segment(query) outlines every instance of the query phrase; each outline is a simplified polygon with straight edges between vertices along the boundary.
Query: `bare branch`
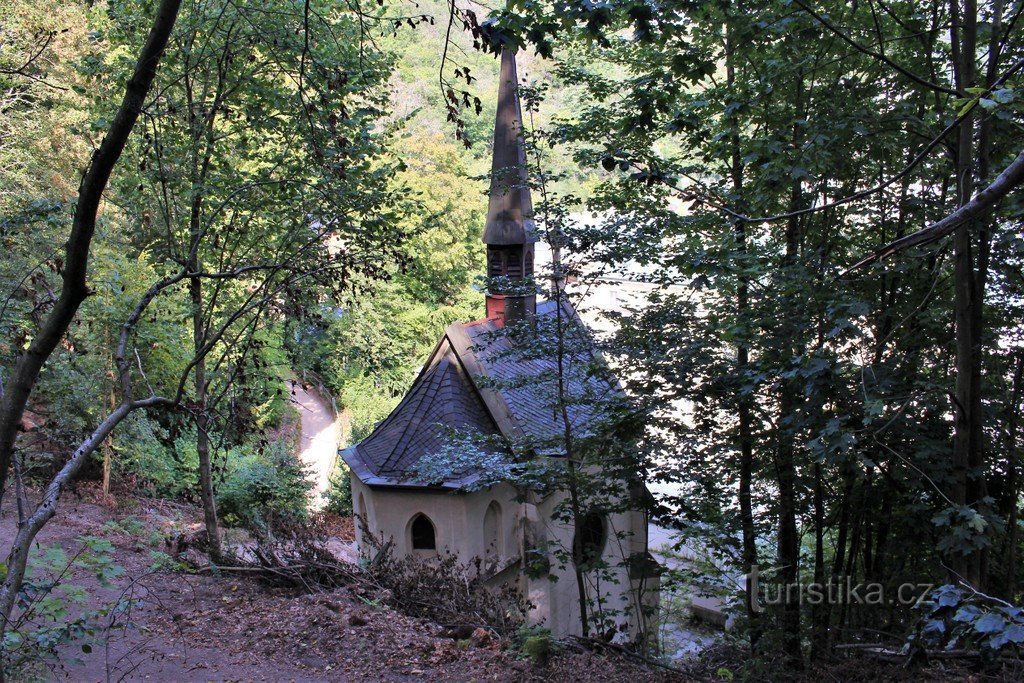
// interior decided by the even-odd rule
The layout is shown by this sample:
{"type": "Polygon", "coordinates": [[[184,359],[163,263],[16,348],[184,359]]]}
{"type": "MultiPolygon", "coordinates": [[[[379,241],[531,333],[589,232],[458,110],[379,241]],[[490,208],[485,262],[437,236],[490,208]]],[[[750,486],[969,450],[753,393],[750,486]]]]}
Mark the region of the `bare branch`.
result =
{"type": "MultiPolygon", "coordinates": [[[[145,98],[156,76],[156,70],[176,22],[181,0],[162,0],[157,8],[153,23],[120,106],[106,135],[96,151],[82,180],[64,260],[63,286],[59,298],[38,333],[16,362],[0,407],[0,496],[6,482],[22,417],[30,394],[45,363],[64,336],[88,292],[86,280],[92,238],[95,231],[98,209],[111,174],[124,149],[144,104],[145,98]]],[[[15,597],[6,581],[0,592],[0,614],[9,615],[15,597]]],[[[12,564],[8,578],[19,584],[24,571],[26,547],[19,557],[10,558],[21,566],[20,572],[12,564]]]]}
{"type": "Polygon", "coordinates": [[[915,74],[887,57],[881,53],[862,45],[853,39],[845,32],[809,6],[802,0],[794,0],[795,3],[809,14],[820,24],[858,51],[875,59],[889,66],[919,85],[923,86],[932,90],[959,97],[964,96],[959,91],[930,81],[915,74]]]}
{"type": "Polygon", "coordinates": [[[1022,151],[1010,165],[996,178],[994,182],[961,207],[949,215],[927,227],[892,242],[852,266],[843,272],[841,277],[905,249],[930,244],[950,234],[963,224],[978,219],[1011,191],[1024,182],[1024,151],[1022,151]]]}

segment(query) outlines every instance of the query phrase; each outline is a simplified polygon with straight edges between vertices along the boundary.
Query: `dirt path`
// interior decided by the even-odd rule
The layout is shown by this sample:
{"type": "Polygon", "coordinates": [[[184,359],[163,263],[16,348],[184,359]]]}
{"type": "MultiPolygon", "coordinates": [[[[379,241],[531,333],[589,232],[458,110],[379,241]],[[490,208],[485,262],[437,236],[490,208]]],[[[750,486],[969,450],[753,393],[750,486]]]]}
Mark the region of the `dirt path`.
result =
{"type": "Polygon", "coordinates": [[[300,413],[301,419],[301,430],[300,459],[313,475],[314,487],[311,494],[310,507],[315,510],[321,509],[325,502],[322,494],[328,489],[330,476],[336,462],[338,446],[343,433],[343,416],[335,418],[329,405],[315,393],[306,389],[299,383],[294,383],[292,391],[292,401],[300,413]]]}

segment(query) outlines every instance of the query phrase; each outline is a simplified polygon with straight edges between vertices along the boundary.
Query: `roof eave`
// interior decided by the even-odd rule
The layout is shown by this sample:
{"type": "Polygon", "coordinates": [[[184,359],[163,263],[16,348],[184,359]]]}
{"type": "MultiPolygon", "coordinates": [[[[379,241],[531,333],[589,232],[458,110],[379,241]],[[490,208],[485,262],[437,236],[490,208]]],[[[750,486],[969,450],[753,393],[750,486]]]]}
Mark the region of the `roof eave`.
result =
{"type": "Polygon", "coordinates": [[[477,473],[454,479],[445,481],[439,484],[425,484],[419,481],[385,476],[374,474],[358,451],[357,446],[352,446],[339,452],[341,457],[349,467],[351,472],[362,484],[375,489],[393,489],[414,490],[426,492],[456,492],[463,491],[469,486],[480,480],[481,475],[477,473]]]}

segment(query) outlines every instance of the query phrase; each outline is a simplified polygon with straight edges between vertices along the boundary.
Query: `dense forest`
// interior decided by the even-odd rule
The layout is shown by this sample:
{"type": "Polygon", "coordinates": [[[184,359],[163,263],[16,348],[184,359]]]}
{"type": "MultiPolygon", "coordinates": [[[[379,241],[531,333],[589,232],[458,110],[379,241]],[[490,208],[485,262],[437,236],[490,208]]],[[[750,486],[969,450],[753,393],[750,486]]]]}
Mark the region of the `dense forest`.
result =
{"type": "MultiPolygon", "coordinates": [[[[690,662],[672,659],[653,637],[611,644],[625,663],[608,680],[640,675],[748,679],[887,675],[1020,677],[1024,624],[1021,413],[1024,399],[1024,8],[1022,0],[870,0],[511,2],[502,7],[433,0],[360,4],[351,0],[0,0],[0,501],[2,516],[3,675],[16,679],[58,660],[114,608],[84,614],[62,578],[73,564],[107,580],[119,575],[109,544],[88,534],[77,551],[38,542],[84,486],[106,501],[131,498],[192,507],[201,521],[201,568],[161,550],[158,570],[182,575],[240,563],[232,539],[237,529],[268,545],[323,529],[323,517],[306,509],[312,484],[297,457],[296,385],[312,386],[344,415],[346,443],[359,442],[397,405],[446,326],[484,317],[484,227],[500,50],[516,49],[537,231],[557,258],[535,289],[584,308],[593,289],[642,284],[642,302],[604,314],[597,344],[625,387],[629,411],[551,448],[574,464],[576,449],[616,450],[615,465],[539,473],[549,486],[597,491],[608,478],[647,481],[649,519],[702,560],[666,570],[660,585],[720,597],[731,626],[690,662]]],[[[321,502],[332,515],[352,516],[348,474],[339,463],[321,502]]],[[[491,628],[542,668],[549,658],[541,635],[491,628]]],[[[583,635],[602,631],[601,611],[582,608],[583,635]]],[[[508,465],[483,458],[476,465],[501,480],[508,465]]],[[[435,589],[459,569],[443,562],[435,589]]],[[[587,399],[558,395],[560,409],[587,399]]]]}

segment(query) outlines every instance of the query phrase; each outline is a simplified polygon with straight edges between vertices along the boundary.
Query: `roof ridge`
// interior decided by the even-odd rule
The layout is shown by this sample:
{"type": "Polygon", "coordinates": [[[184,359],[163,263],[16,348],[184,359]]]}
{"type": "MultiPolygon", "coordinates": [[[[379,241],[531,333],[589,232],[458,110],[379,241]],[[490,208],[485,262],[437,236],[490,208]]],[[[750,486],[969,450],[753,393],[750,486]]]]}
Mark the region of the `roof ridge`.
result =
{"type": "Polygon", "coordinates": [[[480,386],[476,378],[477,374],[484,374],[481,362],[473,350],[472,342],[462,323],[455,322],[446,329],[445,334],[454,353],[471,381],[471,386],[476,390],[491,418],[505,437],[511,439],[518,439],[525,435],[503,395],[498,391],[480,386]],[[475,369],[481,369],[480,373],[474,373],[475,369]]]}

